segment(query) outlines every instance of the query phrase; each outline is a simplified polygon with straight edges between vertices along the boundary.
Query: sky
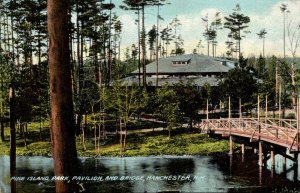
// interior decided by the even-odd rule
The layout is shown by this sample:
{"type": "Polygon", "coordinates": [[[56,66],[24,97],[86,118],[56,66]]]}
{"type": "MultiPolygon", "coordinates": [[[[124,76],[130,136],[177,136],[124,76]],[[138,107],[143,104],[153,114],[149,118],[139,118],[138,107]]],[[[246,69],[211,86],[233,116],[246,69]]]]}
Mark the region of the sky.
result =
{"type": "MultiPolygon", "coordinates": [[[[204,48],[200,49],[200,53],[207,54],[207,45],[203,36],[205,28],[202,18],[208,15],[208,19],[212,20],[216,12],[220,12],[222,18],[232,13],[236,5],[239,4],[241,8],[241,13],[250,17],[249,29],[247,28],[251,33],[246,35],[241,44],[241,48],[244,56],[248,57],[253,55],[258,56],[262,53],[263,41],[259,39],[257,33],[264,28],[267,32],[265,40],[265,55],[268,56],[274,55],[279,56],[283,56],[283,34],[284,18],[280,8],[281,4],[286,4],[289,11],[286,16],[286,23],[293,27],[300,26],[300,0],[167,0],[170,4],[160,7],[160,16],[165,20],[160,20],[159,29],[165,28],[176,16],[180,21],[181,25],[179,31],[184,41],[184,47],[187,54],[192,53],[200,39],[202,40],[204,48]]],[[[125,52],[126,47],[131,47],[132,44],[137,44],[137,26],[135,22],[137,15],[132,11],[127,11],[117,8],[122,4],[122,0],[111,0],[117,6],[113,11],[118,15],[123,25],[121,53],[125,52]]],[[[147,7],[145,10],[145,17],[146,31],[150,30],[152,26],[156,24],[157,7],[147,7]]],[[[223,29],[218,33],[217,42],[218,40],[217,55],[222,56],[226,51],[225,41],[227,40],[228,29],[223,29]]],[[[286,55],[291,57],[291,44],[289,40],[288,32],[286,32],[286,55]]],[[[300,56],[300,49],[298,47],[297,56],[300,56]]],[[[171,50],[176,45],[170,45],[171,50]]],[[[299,27],[296,32],[300,33],[299,27]]]]}

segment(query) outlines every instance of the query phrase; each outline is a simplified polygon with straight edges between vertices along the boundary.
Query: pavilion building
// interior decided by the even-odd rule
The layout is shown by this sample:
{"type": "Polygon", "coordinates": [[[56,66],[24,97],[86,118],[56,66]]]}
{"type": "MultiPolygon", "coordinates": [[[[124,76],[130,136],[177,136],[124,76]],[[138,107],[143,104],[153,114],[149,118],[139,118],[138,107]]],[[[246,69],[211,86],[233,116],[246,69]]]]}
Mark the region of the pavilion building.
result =
{"type": "MultiPolygon", "coordinates": [[[[160,87],[167,83],[171,85],[180,81],[184,83],[191,82],[194,86],[201,87],[207,83],[213,86],[217,86],[219,80],[222,75],[228,73],[229,70],[234,68],[236,62],[231,60],[214,57],[207,56],[196,54],[188,54],[184,55],[181,55],[164,58],[160,58],[158,61],[158,66],[156,61],[151,63],[146,66],[146,72],[147,76],[146,81],[148,86],[156,86],[156,81],[158,78],[158,86],[160,87]]],[[[132,72],[130,77],[125,78],[124,81],[129,84],[139,84],[139,76],[142,83],[143,68],[139,69],[132,72]]]]}

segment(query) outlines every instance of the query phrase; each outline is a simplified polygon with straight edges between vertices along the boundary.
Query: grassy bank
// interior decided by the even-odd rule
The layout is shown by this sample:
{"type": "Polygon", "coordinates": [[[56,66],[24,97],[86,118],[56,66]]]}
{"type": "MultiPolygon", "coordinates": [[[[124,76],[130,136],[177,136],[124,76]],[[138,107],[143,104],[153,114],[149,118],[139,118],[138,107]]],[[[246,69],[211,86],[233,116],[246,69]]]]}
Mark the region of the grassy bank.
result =
{"type": "MultiPolygon", "coordinates": [[[[197,130],[179,129],[172,132],[172,137],[168,138],[168,131],[160,131],[132,134],[127,136],[127,143],[125,156],[148,156],[171,155],[205,155],[222,152],[228,152],[229,148],[229,145],[227,141],[210,138],[207,135],[199,134],[197,130]]],[[[25,147],[24,140],[17,134],[17,155],[21,156],[23,155],[27,155],[31,156],[36,155],[51,156],[51,150],[50,133],[47,127],[43,127],[41,134],[39,133],[39,129],[35,128],[35,125],[30,125],[27,137],[27,148],[25,147]]],[[[80,137],[76,138],[77,144],[77,148],[79,156],[87,156],[91,157],[102,156],[119,156],[120,145],[119,144],[119,136],[111,136],[106,140],[101,142],[100,150],[95,150],[93,136],[91,136],[86,138],[86,144],[87,150],[84,152],[80,137]]],[[[0,154],[5,155],[9,155],[9,136],[7,135],[7,142],[0,142],[0,154]]]]}

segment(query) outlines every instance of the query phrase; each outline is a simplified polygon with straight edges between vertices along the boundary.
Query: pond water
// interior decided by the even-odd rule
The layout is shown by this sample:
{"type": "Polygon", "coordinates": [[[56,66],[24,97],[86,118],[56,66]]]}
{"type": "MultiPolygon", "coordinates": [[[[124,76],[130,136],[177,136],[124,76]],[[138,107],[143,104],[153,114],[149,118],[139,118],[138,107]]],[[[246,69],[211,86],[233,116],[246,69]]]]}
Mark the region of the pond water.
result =
{"type": "MultiPolygon", "coordinates": [[[[299,185],[299,168],[296,170],[292,169],[292,162],[287,161],[286,171],[283,169],[281,159],[276,155],[276,166],[274,170],[270,169],[269,162],[265,167],[260,169],[257,164],[257,160],[250,156],[243,157],[239,154],[232,157],[225,154],[224,155],[189,157],[191,156],[175,157],[170,156],[156,157],[107,158],[80,158],[81,178],[77,177],[78,181],[87,192],[169,192],[247,192],[268,191],[275,192],[279,189],[290,190],[300,190],[299,185]]],[[[53,163],[52,158],[44,157],[17,157],[17,192],[54,192],[53,169],[53,163]]],[[[9,156],[0,156],[0,193],[6,193],[10,192],[9,156]]]]}

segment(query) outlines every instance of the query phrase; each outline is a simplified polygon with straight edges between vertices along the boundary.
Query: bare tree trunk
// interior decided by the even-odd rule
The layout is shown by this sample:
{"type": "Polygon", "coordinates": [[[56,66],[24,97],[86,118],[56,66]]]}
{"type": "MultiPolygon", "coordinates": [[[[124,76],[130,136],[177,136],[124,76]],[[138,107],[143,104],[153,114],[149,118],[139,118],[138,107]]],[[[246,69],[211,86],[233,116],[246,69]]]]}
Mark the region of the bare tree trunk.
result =
{"type": "Polygon", "coordinates": [[[96,152],[97,149],[97,128],[96,124],[92,126],[94,126],[94,146],[96,152]]]}
{"type": "Polygon", "coordinates": [[[103,138],[106,139],[107,139],[106,130],[106,123],[104,115],[103,118],[103,138]]]}
{"type": "Polygon", "coordinates": [[[83,150],[86,151],[87,150],[85,142],[85,130],[86,122],[84,125],[83,123],[81,127],[82,131],[82,140],[83,150]]]}
{"type": "Polygon", "coordinates": [[[1,124],[0,122],[0,128],[1,126],[0,131],[1,141],[4,142],[5,141],[4,128],[4,124],[2,116],[0,120],[1,124]]]}
{"type": "Polygon", "coordinates": [[[158,57],[159,50],[158,52],[159,42],[159,2],[157,5],[157,24],[156,28],[157,26],[156,31],[156,87],[158,87],[158,69],[159,63],[158,64],[159,55],[158,57]]]}
{"type": "Polygon", "coordinates": [[[141,35],[140,30],[141,32],[140,27],[140,8],[138,8],[138,66],[139,72],[138,76],[139,82],[139,88],[141,85],[141,68],[140,70],[141,66],[141,35]]]}
{"type": "Polygon", "coordinates": [[[142,58],[143,74],[143,87],[145,90],[147,85],[146,78],[146,53],[145,36],[145,8],[143,4],[142,9],[142,35],[141,39],[142,49],[142,58]]]}
{"type": "Polygon", "coordinates": [[[81,130],[82,131],[81,135],[82,139],[82,143],[83,151],[86,151],[85,139],[85,135],[84,128],[86,126],[82,125],[81,130]]]}
{"type": "MultiPolygon", "coordinates": [[[[97,149],[98,153],[100,151],[100,147],[101,133],[101,124],[98,124],[98,140],[97,149]]],[[[96,125],[97,127],[97,124],[96,125]]]]}
{"type": "Polygon", "coordinates": [[[26,121],[25,126],[25,134],[28,134],[28,123],[26,121]]]}
{"type": "MultiPolygon", "coordinates": [[[[48,26],[49,48],[50,81],[51,116],[51,130],[52,148],[54,163],[54,172],[55,176],[68,176],[71,178],[78,173],[78,163],[75,139],[75,132],[73,116],[73,102],[71,80],[71,70],[69,48],[69,39],[68,18],[67,14],[68,10],[68,0],[47,0],[47,9],[48,15],[47,20],[48,26]]],[[[78,187],[73,180],[70,184],[68,181],[60,180],[56,180],[56,192],[63,193],[74,192],[78,192],[78,187]]]]}
{"type": "Polygon", "coordinates": [[[20,126],[20,132],[22,137],[24,141],[24,145],[26,148],[27,150],[27,145],[26,134],[25,129],[26,125],[25,124],[27,123],[21,123],[20,126]]]}
{"type": "Polygon", "coordinates": [[[125,135],[124,133],[123,147],[123,152],[127,151],[126,150],[126,145],[127,131],[127,126],[125,122],[124,125],[125,123],[124,128],[125,135]]]}
{"type": "MultiPolygon", "coordinates": [[[[0,104],[0,131],[1,141],[3,142],[5,141],[4,130],[3,118],[4,114],[4,103],[1,99],[0,104]]],[[[3,77],[0,78],[1,80],[1,97],[3,100],[4,96],[4,82],[3,77]]],[[[2,37],[1,38],[2,31],[1,24],[0,26],[0,47],[1,49],[1,45],[2,37]]],[[[1,68],[3,68],[3,61],[1,57],[0,62],[1,68]]],[[[0,23],[1,21],[1,16],[0,18],[0,23]]]]}
{"type": "MultiPolygon", "coordinates": [[[[12,84],[10,86],[9,96],[10,114],[10,173],[11,177],[17,176],[16,175],[16,138],[15,119],[15,97],[14,88],[12,84]]],[[[16,182],[13,180],[11,180],[11,193],[16,193],[16,182]]]]}
{"type": "Polygon", "coordinates": [[[123,133],[122,128],[122,121],[120,118],[120,124],[119,122],[120,125],[119,126],[120,130],[119,128],[120,136],[120,155],[122,158],[123,154],[123,136],[122,131],[123,133]]]}

